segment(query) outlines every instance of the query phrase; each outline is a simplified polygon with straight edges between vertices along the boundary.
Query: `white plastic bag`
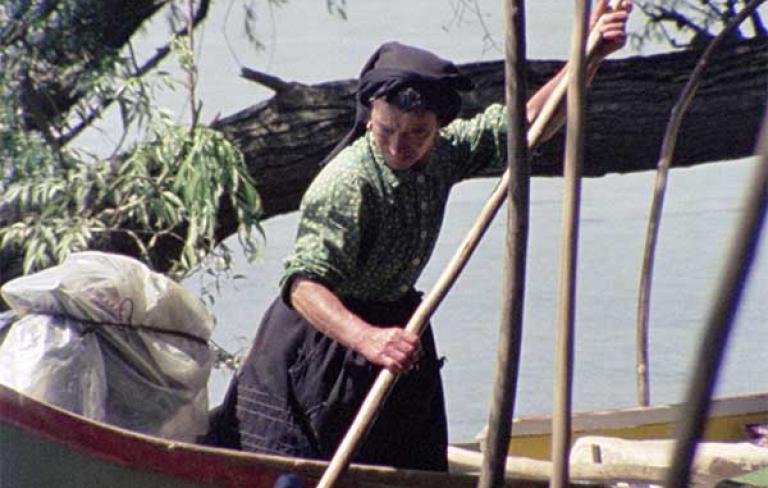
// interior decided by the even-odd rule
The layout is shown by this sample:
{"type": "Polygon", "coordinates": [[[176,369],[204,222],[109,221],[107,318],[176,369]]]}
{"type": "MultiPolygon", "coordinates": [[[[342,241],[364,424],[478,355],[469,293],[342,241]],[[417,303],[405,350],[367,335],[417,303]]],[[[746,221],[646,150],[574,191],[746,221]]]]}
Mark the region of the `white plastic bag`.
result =
{"type": "Polygon", "coordinates": [[[97,338],[94,334],[82,335],[80,323],[68,317],[32,314],[14,322],[9,329],[0,351],[0,382],[32,396],[91,418],[103,419],[107,392],[103,360],[97,338]]]}
{"type": "Polygon", "coordinates": [[[185,289],[165,276],[151,271],[139,261],[123,256],[98,252],[84,252],[71,255],[63,264],[7,282],[0,291],[17,316],[0,347],[0,382],[34,397],[98,420],[145,433],[180,440],[193,441],[208,429],[207,384],[213,357],[207,343],[213,326],[212,318],[200,300],[185,289]]]}

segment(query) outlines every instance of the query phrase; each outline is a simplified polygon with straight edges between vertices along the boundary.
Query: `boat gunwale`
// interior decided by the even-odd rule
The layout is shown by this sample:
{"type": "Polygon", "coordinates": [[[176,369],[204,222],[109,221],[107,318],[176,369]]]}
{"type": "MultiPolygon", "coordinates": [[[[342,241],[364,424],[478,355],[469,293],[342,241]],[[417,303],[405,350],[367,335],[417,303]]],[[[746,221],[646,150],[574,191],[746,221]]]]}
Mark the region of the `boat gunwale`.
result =
{"type": "MultiPolygon", "coordinates": [[[[683,404],[666,404],[662,405],[644,407],[640,406],[573,413],[571,421],[573,432],[593,430],[622,429],[647,425],[675,423],[683,404]]],[[[764,413],[768,413],[768,392],[760,392],[721,397],[712,400],[709,417],[714,418],[764,413]]],[[[551,417],[546,415],[521,417],[513,419],[512,432],[512,438],[529,436],[546,435],[551,434],[551,417]]],[[[487,426],[476,436],[475,441],[483,440],[487,426]]]]}

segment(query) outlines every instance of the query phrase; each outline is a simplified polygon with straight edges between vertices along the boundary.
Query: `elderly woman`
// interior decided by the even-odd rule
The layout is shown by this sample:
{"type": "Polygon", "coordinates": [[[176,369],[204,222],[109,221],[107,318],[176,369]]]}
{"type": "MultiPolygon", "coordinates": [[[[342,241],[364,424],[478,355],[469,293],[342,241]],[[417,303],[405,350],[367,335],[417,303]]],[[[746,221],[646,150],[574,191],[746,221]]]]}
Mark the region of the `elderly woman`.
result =
{"type": "MultiPolygon", "coordinates": [[[[355,126],[330,157],[303,197],[299,227],[292,255],[287,259],[281,294],[266,312],[249,355],[233,381],[220,414],[212,426],[220,444],[260,452],[330,459],[381,367],[402,373],[354,461],[435,470],[446,470],[447,430],[440,365],[430,328],[420,338],[402,328],[421,300],[414,286],[435,246],[451,186],[490,167],[505,165],[506,113],[504,106],[494,104],[471,120],[455,120],[461,105],[460,92],[472,89],[471,82],[451,63],[423,50],[392,42],[379,47],[362,70],[357,94],[358,110],[355,126]]],[[[592,77],[602,59],[624,45],[629,2],[610,12],[602,1],[596,7],[592,25],[602,33],[602,47],[587,71],[592,77]]],[[[528,118],[534,118],[564,72],[560,73],[533,96],[528,105],[528,118]]]]}

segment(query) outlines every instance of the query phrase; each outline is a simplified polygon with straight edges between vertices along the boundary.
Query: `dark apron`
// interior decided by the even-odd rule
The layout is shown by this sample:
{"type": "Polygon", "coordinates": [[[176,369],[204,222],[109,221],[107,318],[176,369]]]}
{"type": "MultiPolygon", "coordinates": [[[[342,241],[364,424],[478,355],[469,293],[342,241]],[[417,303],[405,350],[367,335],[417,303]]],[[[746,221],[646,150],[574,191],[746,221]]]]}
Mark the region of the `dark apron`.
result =
{"type": "MultiPolygon", "coordinates": [[[[278,297],[271,305],[264,317],[251,350],[232,383],[222,406],[212,420],[212,428],[206,443],[257,452],[321,459],[331,458],[380,370],[361,356],[316,330],[278,297]]],[[[422,352],[416,367],[408,374],[401,374],[366,438],[354,458],[354,462],[418,469],[447,470],[447,426],[440,369],[431,328],[427,327],[421,338],[422,352]]],[[[420,303],[420,296],[413,291],[398,302],[385,304],[344,302],[348,308],[370,323],[384,325],[405,324],[420,303]]]]}

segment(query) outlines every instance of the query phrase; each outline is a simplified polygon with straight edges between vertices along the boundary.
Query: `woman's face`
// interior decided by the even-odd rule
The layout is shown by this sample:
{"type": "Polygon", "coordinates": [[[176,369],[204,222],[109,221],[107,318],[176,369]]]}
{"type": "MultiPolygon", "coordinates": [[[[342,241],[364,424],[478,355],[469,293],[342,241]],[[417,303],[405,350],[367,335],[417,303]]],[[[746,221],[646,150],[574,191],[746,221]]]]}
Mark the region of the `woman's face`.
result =
{"type": "Polygon", "coordinates": [[[378,98],[373,101],[369,126],[372,131],[375,142],[384,157],[386,164],[394,170],[404,170],[412,167],[426,164],[435,142],[439,128],[436,115],[430,111],[403,111],[378,98]]]}

